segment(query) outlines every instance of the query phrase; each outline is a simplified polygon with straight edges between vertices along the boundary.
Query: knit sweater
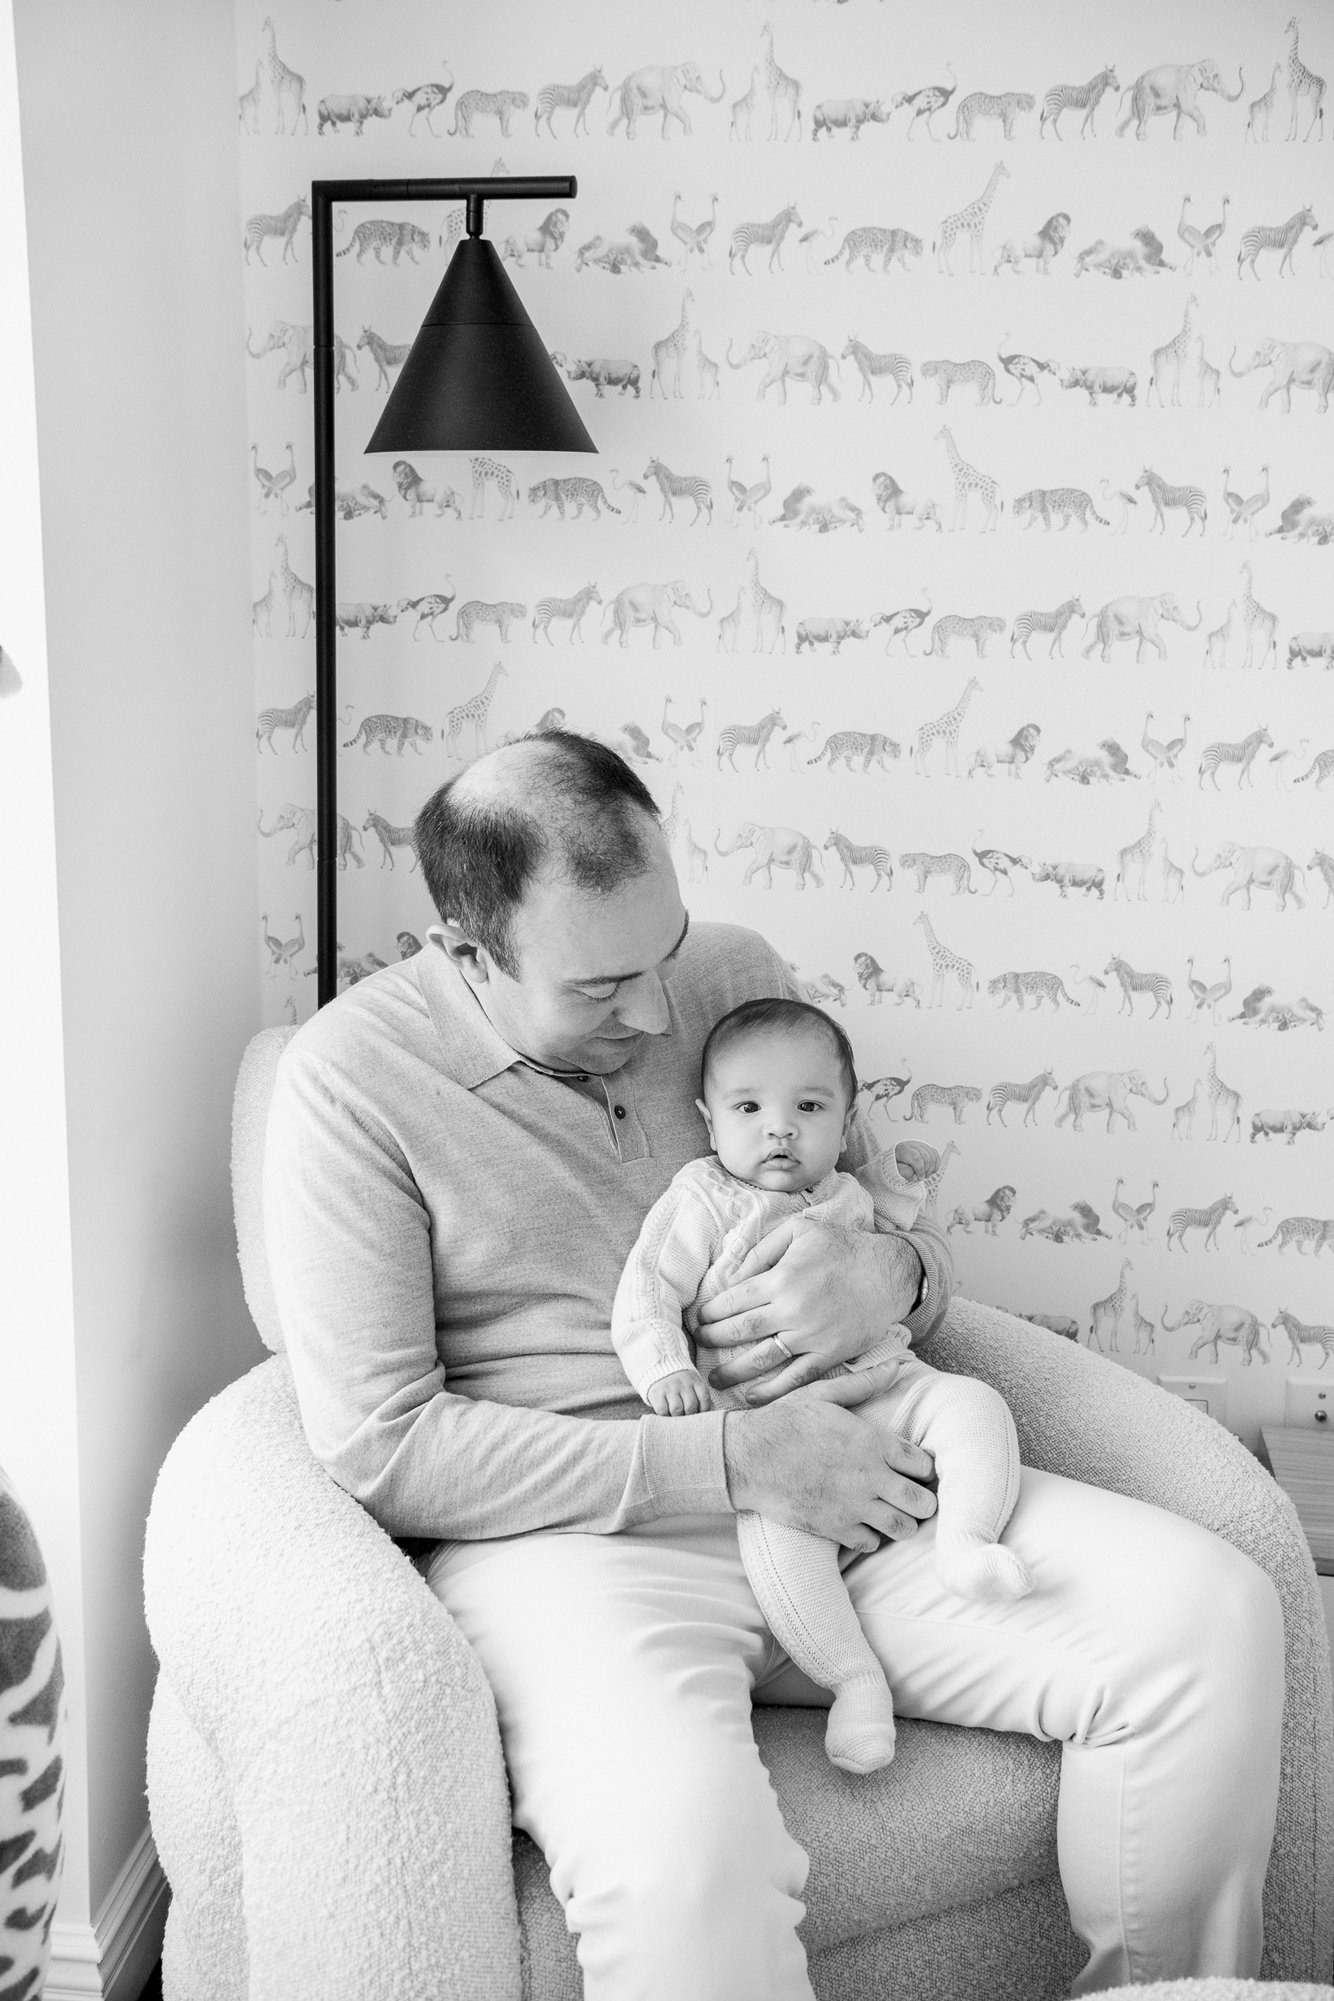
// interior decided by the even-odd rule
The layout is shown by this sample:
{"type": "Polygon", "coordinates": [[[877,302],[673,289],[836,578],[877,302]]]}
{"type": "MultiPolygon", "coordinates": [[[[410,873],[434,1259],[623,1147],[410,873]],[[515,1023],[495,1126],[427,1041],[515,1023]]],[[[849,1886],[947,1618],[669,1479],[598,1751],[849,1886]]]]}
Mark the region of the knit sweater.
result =
{"type": "MultiPolygon", "coordinates": [[[[749,998],[793,994],[792,977],[763,939],[736,926],[692,925],[667,992],[668,1032],[644,1039],[623,1069],[578,1089],[528,1063],[501,1038],[444,952],[434,946],[357,984],[308,1021],[283,1051],[269,1115],[264,1174],[265,1230],[274,1289],[308,1442],[329,1473],[396,1536],[479,1540],[545,1527],[604,1532],[678,1513],[729,1512],[720,1410],[676,1419],[646,1415],[619,1363],[609,1332],[615,1286],[647,1212],[685,1162],[709,1151],[696,1103],[703,1040],[719,1015],[749,998]]],[[[906,1324],[921,1337],[942,1318],[954,1284],[949,1250],[937,1225],[922,1218],[908,1235],[923,1262],[927,1290],[906,1324]]],[[[879,1151],[864,1114],[854,1121],[842,1165],[854,1171],[879,1151]]]]}
{"type": "MultiPolygon", "coordinates": [[[[900,1177],[891,1154],[876,1162],[880,1204],[853,1174],[832,1172],[809,1189],[791,1192],[763,1189],[736,1178],[712,1155],[687,1163],[649,1213],[623,1273],[613,1305],[612,1339],[630,1380],[643,1398],[662,1376],[697,1365],[686,1336],[695,1332],[699,1307],[726,1289],[745,1256],[776,1224],[798,1215],[807,1224],[872,1230],[878,1214],[893,1227],[909,1228],[919,1214],[923,1191],[900,1177]]],[[[742,1352],[734,1347],[707,1355],[705,1369],[742,1352]]],[[[714,1394],[724,1408],[739,1407],[740,1398],[714,1394]]],[[[868,1344],[886,1329],[866,1329],[868,1344]]],[[[899,1343],[906,1350],[906,1330],[899,1343]]]]}

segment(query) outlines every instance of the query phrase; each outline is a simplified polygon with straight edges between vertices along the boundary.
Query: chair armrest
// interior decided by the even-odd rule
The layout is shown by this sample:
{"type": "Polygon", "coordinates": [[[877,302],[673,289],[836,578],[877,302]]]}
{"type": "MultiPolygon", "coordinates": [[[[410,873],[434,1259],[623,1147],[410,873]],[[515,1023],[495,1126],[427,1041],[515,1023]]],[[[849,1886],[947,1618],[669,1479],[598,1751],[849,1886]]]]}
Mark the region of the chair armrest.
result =
{"type": "Polygon", "coordinates": [[[252,2001],[325,2001],[338,1994],[411,1993],[462,2001],[519,2001],[519,1939],[511,1864],[509,1800],[493,1700],[479,1663],[455,1625],[384,1532],[320,1467],[305,1442],[287,1363],[278,1357],[259,1366],[200,1411],[175,1442],[159,1474],[148,1525],[144,1577],[150,1634],[164,1671],[225,1772],[240,1831],[252,2001]]]}
{"type": "Polygon", "coordinates": [[[1241,1550],[1271,1577],[1279,1593],[1285,1622],[1286,1692],[1278,1821],[1265,1890],[1265,1979],[1327,1980],[1334,1948],[1334,1711],[1327,1635],[1309,1547],[1290,1500],[1242,1443],[1216,1422],[1132,1371],[998,1309],[956,1297],[940,1327],[918,1347],[923,1359],[942,1369],[979,1376],[1003,1394],[1015,1418],[1024,1463],[1139,1499],[1201,1524],[1241,1550]]]}

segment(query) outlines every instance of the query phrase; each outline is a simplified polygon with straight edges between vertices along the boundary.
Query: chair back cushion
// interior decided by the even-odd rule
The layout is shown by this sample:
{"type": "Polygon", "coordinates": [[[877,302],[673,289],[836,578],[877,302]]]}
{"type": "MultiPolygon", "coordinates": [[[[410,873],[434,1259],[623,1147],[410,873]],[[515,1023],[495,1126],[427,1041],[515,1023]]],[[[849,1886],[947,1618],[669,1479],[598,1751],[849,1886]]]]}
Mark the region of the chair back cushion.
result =
{"type": "Polygon", "coordinates": [[[235,1227],[245,1299],[259,1334],[270,1351],[283,1352],[284,1342],[268,1264],[262,1205],[262,1171],[268,1113],[278,1061],[295,1028],[284,1026],[262,1030],[251,1039],[243,1055],[234,1094],[231,1163],[235,1227]]]}

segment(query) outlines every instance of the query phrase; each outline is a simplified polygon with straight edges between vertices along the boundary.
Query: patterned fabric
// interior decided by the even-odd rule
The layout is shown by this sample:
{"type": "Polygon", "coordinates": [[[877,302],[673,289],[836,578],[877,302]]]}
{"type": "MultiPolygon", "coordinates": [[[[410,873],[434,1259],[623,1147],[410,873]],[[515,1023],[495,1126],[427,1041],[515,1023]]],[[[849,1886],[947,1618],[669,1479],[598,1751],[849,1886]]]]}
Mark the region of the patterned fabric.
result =
{"type": "Polygon", "coordinates": [[[0,1468],[0,2001],[35,2001],[41,1990],[49,1952],[50,1930],[59,1892],[63,1854],[60,1821],[63,1798],[64,1674],[46,1570],[30,1523],[4,1473],[0,1468]]]}

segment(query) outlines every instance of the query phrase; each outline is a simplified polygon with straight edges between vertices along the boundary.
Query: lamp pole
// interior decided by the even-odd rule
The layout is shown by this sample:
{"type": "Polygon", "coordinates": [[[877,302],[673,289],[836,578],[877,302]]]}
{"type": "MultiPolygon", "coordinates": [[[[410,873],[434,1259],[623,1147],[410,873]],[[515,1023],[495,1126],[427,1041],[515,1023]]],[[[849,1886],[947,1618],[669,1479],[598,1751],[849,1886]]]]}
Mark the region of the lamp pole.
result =
{"type": "Polygon", "coordinates": [[[316,659],[316,706],[317,1004],[321,1007],[335,995],[337,978],[336,600],[335,439],[335,335],[333,317],[333,205],[358,202],[465,201],[468,237],[481,235],[484,202],[491,200],[574,198],[578,186],[574,176],[485,178],[316,180],[311,185],[311,218],[313,242],[315,615],[316,659]]]}

